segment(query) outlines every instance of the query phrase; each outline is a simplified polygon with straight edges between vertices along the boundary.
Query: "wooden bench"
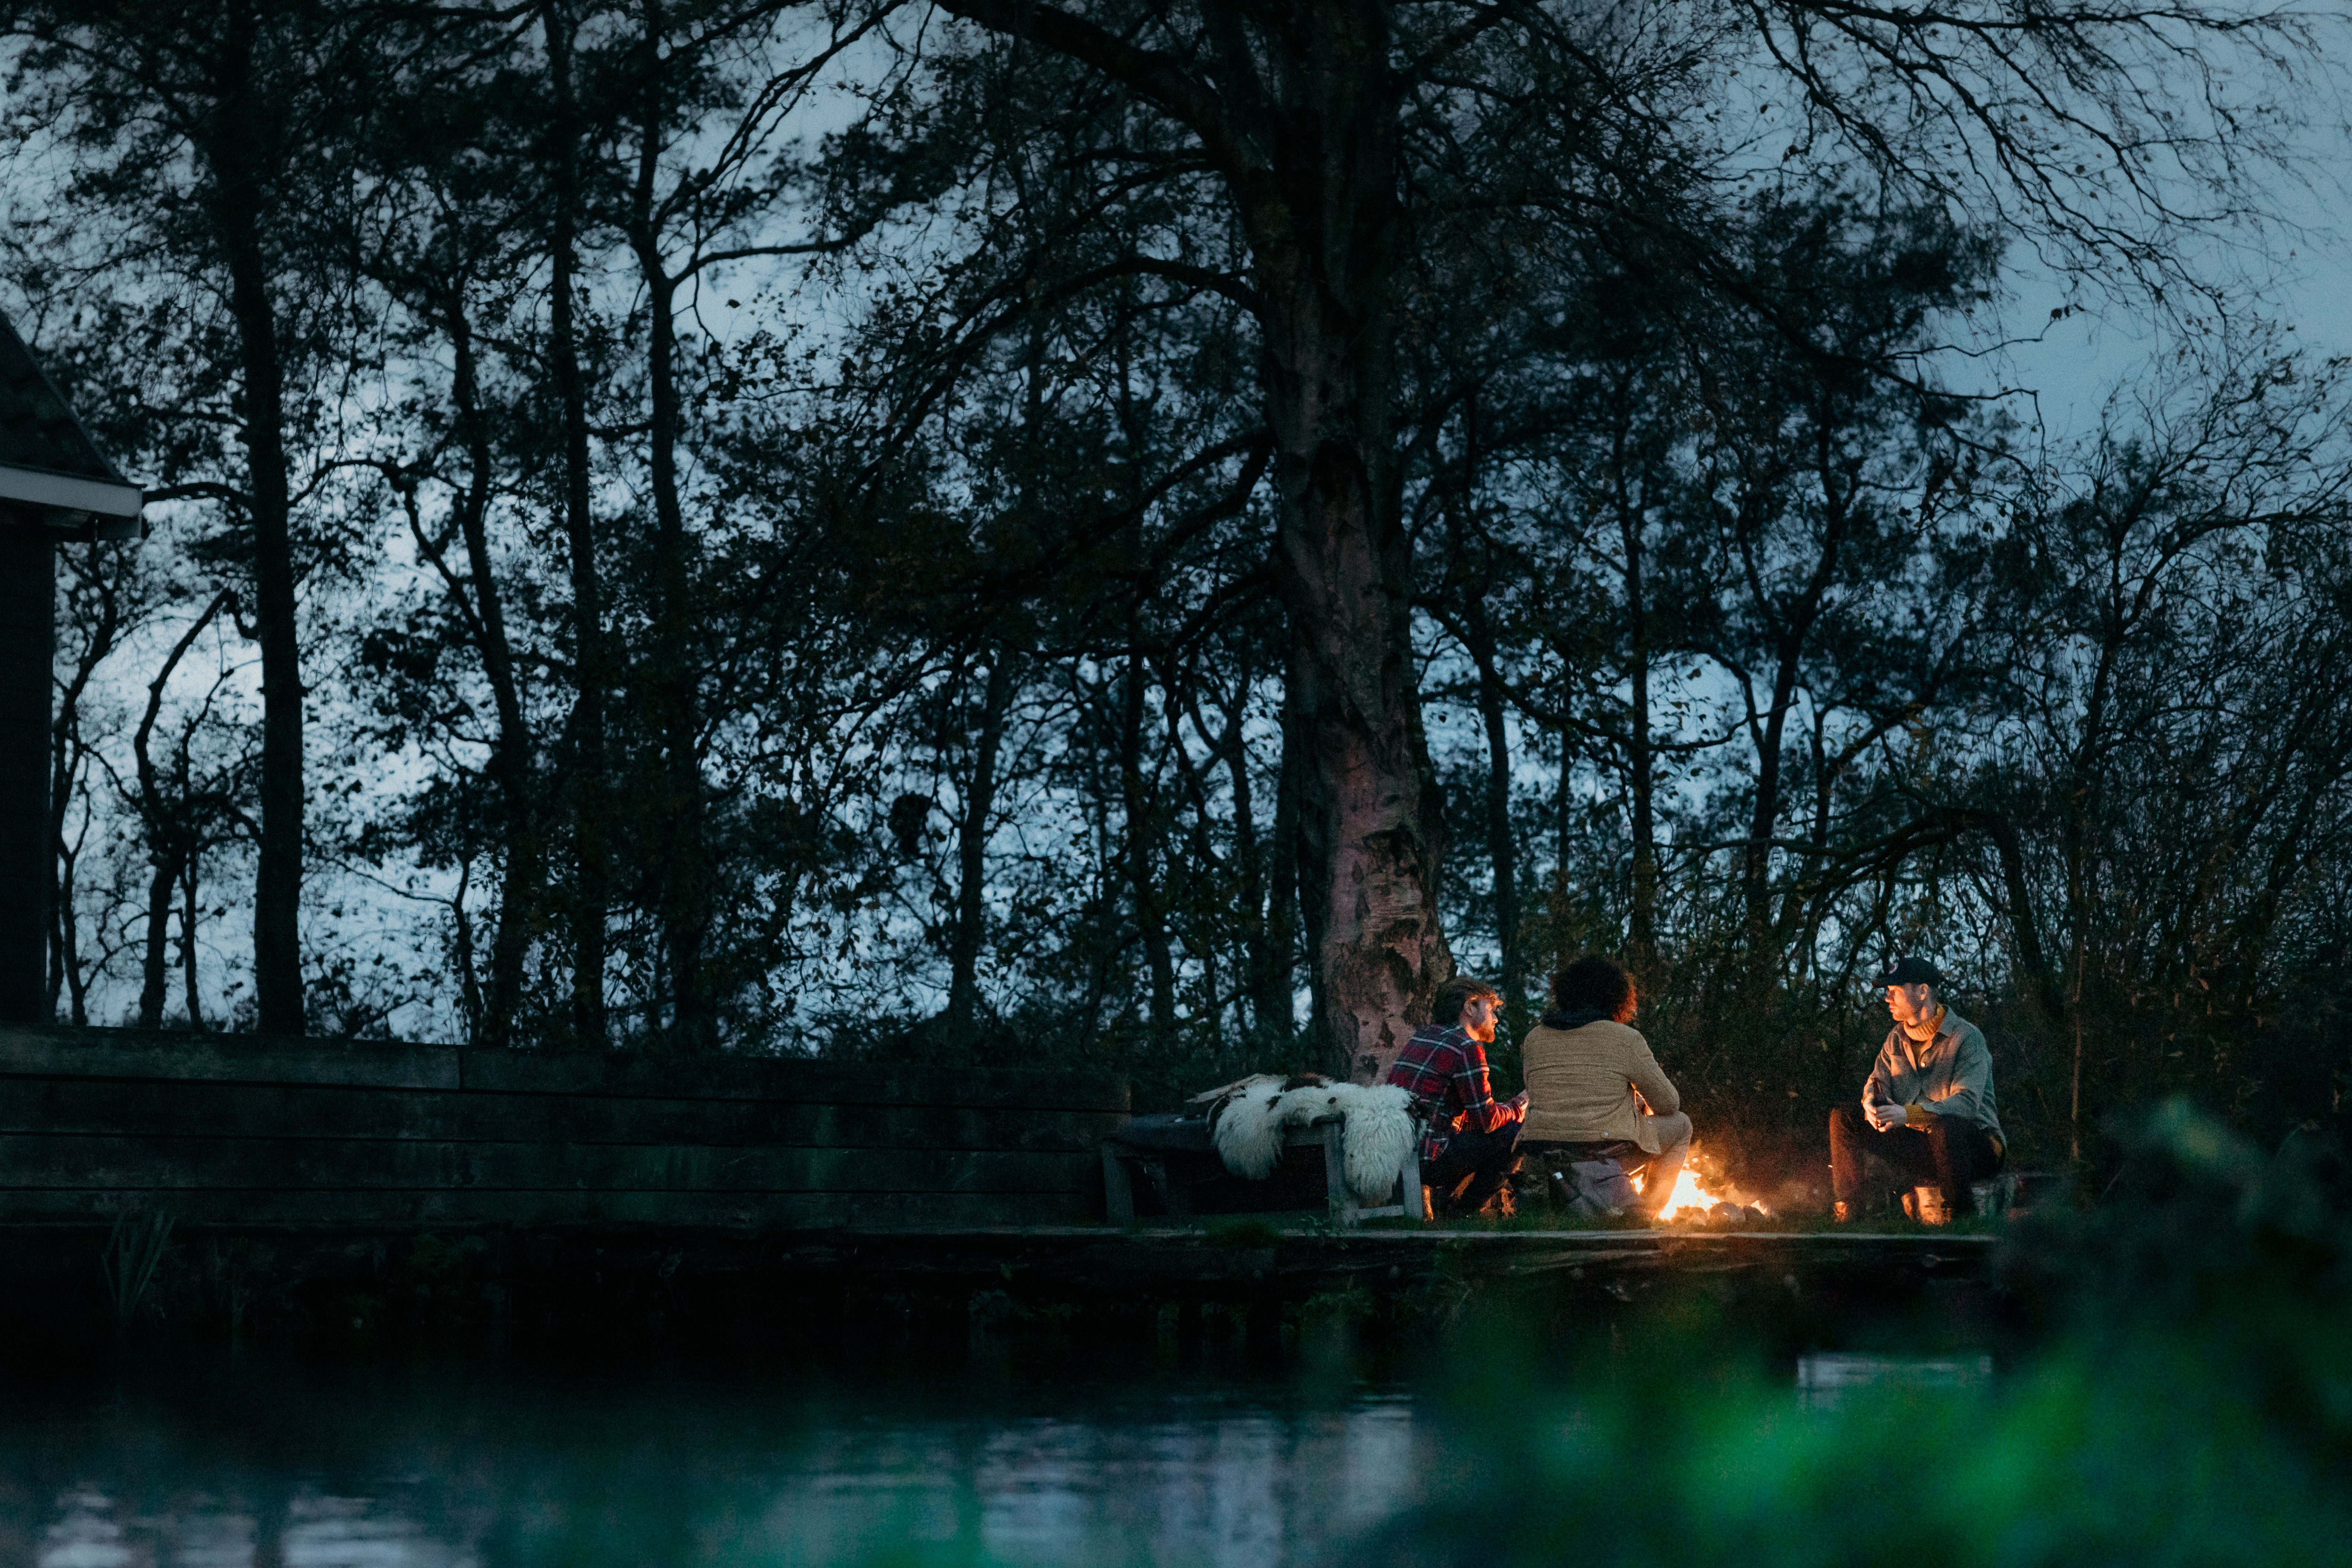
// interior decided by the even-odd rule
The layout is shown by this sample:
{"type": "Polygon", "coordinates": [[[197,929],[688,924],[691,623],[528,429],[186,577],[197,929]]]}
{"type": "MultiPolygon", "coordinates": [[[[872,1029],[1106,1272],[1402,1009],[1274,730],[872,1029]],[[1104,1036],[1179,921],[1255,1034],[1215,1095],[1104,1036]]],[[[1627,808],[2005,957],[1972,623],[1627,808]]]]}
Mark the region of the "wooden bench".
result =
{"type": "MultiPolygon", "coordinates": [[[[1161,1116],[1139,1118],[1100,1143],[1107,1216],[1114,1224],[1130,1223],[1136,1218],[1135,1181],[1143,1179],[1171,1215],[1189,1216],[1192,1212],[1188,1186],[1171,1171],[1171,1155],[1215,1153],[1206,1120],[1161,1116]]],[[[1328,1211],[1336,1223],[1349,1226],[1376,1217],[1429,1218],[1419,1162],[1419,1128],[1406,1144],[1397,1175],[1396,1202],[1375,1205],[1362,1205],[1345,1175],[1345,1116],[1334,1114],[1282,1130],[1285,1149],[1313,1147],[1322,1150],[1328,1211]]]]}

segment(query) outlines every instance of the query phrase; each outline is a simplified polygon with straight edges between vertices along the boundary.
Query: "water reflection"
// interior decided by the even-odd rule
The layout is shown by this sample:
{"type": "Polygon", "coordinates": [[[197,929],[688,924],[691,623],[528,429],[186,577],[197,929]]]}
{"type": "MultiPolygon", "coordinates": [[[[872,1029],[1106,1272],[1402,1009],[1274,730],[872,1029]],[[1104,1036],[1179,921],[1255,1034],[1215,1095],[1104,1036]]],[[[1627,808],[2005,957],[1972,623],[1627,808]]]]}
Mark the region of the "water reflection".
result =
{"type": "Polygon", "coordinates": [[[245,1568],[259,1563],[312,1565],[321,1568],[446,1568],[481,1561],[470,1544],[435,1539],[419,1522],[404,1515],[395,1500],[298,1493],[287,1499],[274,1534],[264,1537],[262,1521],[251,1514],[191,1496],[179,1508],[156,1515],[122,1517],[111,1497],[95,1488],[80,1488],[58,1500],[58,1516],[45,1531],[37,1568],[140,1568],[168,1563],[176,1568],[245,1568]]]}
{"type": "Polygon", "coordinates": [[[1994,1365],[1991,1355],[1979,1353],[1928,1357],[1829,1352],[1800,1357],[1797,1382],[1801,1403],[1813,1409],[1837,1409],[1864,1391],[1909,1394],[1983,1389],[1992,1383],[1994,1365]]]}
{"type": "MultiPolygon", "coordinates": [[[[1351,1384],[1314,1392],[1291,1382],[1063,1371],[1052,1376],[777,1370],[732,1376],[644,1371],[593,1379],[501,1366],[312,1367],[165,1364],[89,1387],[0,1398],[0,1562],[49,1568],[503,1568],[898,1563],[1276,1565],[1339,1556],[1348,1542],[1423,1500],[1424,1477],[1447,1474],[1449,1415],[1402,1387],[1351,1384]]],[[[1832,1408],[1863,1389],[1974,1389],[1990,1380],[1990,1358],[1814,1354],[1795,1368],[1796,1399],[1832,1408]]]]}
{"type": "Polygon", "coordinates": [[[1278,1384],[1192,1391],[1093,1384],[1051,1390],[883,1388],[813,1395],[671,1380],[572,1392],[511,1378],[314,1381],[308,1389],[234,1390],[204,1411],[165,1394],[121,1390],[82,1407],[10,1413],[0,1440],[46,1488],[0,1487],[1,1535],[37,1548],[0,1557],[51,1568],[142,1568],[185,1564],[383,1567],[625,1563],[817,1564],[931,1556],[956,1562],[1271,1564],[1303,1562],[1414,1502],[1427,1424],[1406,1394],[1369,1388],[1307,1404],[1278,1384]]]}

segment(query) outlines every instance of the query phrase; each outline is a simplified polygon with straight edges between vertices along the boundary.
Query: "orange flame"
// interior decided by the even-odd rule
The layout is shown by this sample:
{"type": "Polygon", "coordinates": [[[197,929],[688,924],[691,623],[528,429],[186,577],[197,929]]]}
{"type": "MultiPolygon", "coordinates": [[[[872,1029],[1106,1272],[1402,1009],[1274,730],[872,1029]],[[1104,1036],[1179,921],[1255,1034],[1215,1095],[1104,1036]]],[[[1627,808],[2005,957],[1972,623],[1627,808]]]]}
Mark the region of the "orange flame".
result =
{"type": "Polygon", "coordinates": [[[1705,1219],[1717,1203],[1731,1203],[1766,1212],[1761,1205],[1740,1197],[1733,1190],[1717,1194],[1704,1184],[1692,1165],[1685,1163],[1664,1203],[1656,1212],[1656,1218],[1661,1221],[1678,1219],[1705,1219]]]}

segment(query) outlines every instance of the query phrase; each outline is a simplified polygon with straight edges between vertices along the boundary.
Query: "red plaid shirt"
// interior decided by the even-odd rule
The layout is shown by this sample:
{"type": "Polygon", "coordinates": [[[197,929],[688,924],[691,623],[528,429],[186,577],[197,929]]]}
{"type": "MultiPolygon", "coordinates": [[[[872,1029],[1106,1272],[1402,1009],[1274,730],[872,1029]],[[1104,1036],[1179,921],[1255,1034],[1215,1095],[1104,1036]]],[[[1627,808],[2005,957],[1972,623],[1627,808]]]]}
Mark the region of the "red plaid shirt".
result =
{"type": "Polygon", "coordinates": [[[1405,1088],[1428,1122],[1422,1147],[1422,1159],[1435,1160],[1454,1132],[1470,1131],[1491,1132],[1519,1119],[1519,1106],[1496,1102],[1493,1098],[1487,1060],[1482,1045],[1459,1026],[1425,1026],[1419,1029],[1401,1051],[1387,1078],[1387,1083],[1405,1088]]]}

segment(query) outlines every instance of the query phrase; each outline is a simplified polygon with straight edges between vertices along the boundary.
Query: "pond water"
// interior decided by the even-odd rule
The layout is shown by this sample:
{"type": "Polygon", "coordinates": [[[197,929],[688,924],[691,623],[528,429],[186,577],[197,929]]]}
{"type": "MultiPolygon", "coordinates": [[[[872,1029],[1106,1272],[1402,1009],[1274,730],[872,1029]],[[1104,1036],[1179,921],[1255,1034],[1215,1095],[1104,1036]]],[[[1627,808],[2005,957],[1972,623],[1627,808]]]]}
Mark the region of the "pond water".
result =
{"type": "Polygon", "coordinates": [[[255,1365],[125,1369],[0,1400],[0,1563],[68,1568],[271,1564],[305,1565],[848,1563],[926,1555],[1024,1563],[1273,1564],[1304,1561],[1410,1504],[1432,1425],[1406,1389],[1363,1384],[1308,1391],[1281,1376],[1140,1381],[1065,1367],[1045,1375],[895,1372],[767,1367],[745,1373],[636,1368],[599,1377],[492,1364],[389,1367],[255,1365]]]}
{"type": "Polygon", "coordinates": [[[1412,1505],[1452,1416],[1407,1385],[1265,1375],[1185,1376],[1087,1368],[1081,1354],[1045,1373],[836,1366],[740,1372],[637,1368],[592,1376],[493,1363],[299,1366],[250,1362],[118,1366],[0,1395],[0,1563],[68,1568],[482,1565],[820,1564],[905,1562],[1267,1565],[1342,1559],[1348,1541],[1412,1505]]]}

